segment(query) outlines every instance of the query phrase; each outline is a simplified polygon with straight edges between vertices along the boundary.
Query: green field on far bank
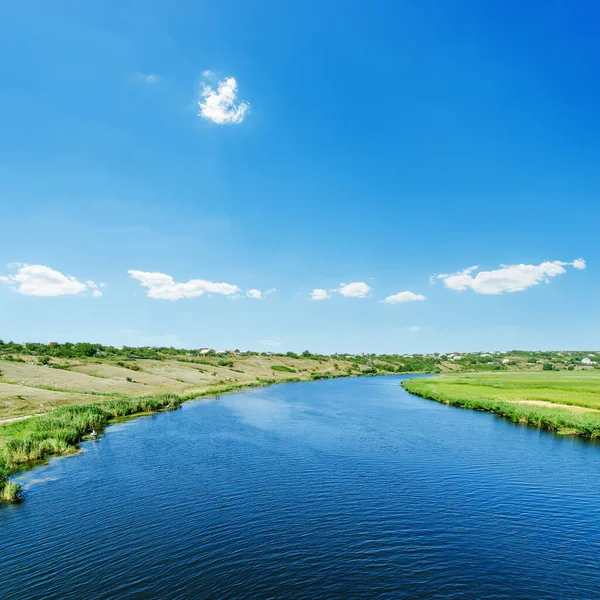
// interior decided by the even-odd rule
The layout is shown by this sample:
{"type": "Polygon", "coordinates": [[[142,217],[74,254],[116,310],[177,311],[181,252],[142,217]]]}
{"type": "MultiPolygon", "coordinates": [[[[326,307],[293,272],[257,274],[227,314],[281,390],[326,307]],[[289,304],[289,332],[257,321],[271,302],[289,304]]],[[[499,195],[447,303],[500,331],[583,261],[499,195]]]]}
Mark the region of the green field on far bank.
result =
{"type": "Polygon", "coordinates": [[[562,433],[594,438],[600,437],[600,374],[596,371],[543,371],[536,372],[472,373],[446,374],[429,378],[410,379],[403,382],[403,387],[413,394],[450,405],[495,413],[515,422],[532,425],[562,433]]]}

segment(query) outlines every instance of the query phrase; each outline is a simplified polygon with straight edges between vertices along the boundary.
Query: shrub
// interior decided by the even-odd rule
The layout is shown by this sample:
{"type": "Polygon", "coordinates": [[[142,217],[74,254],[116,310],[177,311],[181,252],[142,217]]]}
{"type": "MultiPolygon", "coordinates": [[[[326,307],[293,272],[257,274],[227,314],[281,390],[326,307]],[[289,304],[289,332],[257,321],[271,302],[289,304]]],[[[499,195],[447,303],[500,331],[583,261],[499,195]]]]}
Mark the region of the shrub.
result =
{"type": "Polygon", "coordinates": [[[271,368],[275,371],[285,372],[296,373],[296,369],[283,365],[272,365],[271,368]]]}

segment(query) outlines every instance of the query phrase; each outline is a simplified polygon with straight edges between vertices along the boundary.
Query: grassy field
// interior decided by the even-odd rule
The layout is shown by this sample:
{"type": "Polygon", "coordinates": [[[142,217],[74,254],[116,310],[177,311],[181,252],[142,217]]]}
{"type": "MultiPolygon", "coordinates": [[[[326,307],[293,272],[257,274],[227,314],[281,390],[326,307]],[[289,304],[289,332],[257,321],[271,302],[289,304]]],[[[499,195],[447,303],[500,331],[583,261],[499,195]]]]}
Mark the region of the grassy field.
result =
{"type": "Polygon", "coordinates": [[[596,371],[557,372],[523,372],[447,374],[429,378],[419,378],[404,381],[402,385],[407,391],[422,397],[455,406],[492,412],[515,422],[532,425],[567,434],[575,434],[592,438],[600,437],[600,374],[596,371]]]}

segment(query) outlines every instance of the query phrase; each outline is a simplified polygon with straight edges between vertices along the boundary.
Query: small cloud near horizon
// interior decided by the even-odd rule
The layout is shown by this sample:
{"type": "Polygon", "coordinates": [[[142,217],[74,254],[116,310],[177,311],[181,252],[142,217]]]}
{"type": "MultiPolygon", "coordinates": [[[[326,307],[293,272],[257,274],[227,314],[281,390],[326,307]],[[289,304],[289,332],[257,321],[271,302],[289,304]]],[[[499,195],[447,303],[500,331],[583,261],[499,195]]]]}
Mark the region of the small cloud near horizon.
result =
{"type": "Polygon", "coordinates": [[[246,295],[247,297],[255,299],[263,299],[267,297],[267,296],[276,292],[276,288],[270,288],[263,292],[259,291],[261,290],[255,289],[251,289],[247,290],[246,295]]]}
{"type": "Polygon", "coordinates": [[[316,288],[312,290],[310,299],[313,301],[320,301],[328,299],[332,298],[331,297],[331,295],[324,289],[316,288]]]}
{"type": "Polygon", "coordinates": [[[356,298],[363,298],[367,296],[372,289],[369,285],[364,282],[354,282],[347,284],[341,283],[339,289],[333,291],[338,291],[341,295],[345,297],[356,298]]]}
{"type": "Polygon", "coordinates": [[[392,295],[388,296],[381,302],[390,304],[405,303],[417,301],[422,301],[426,300],[426,296],[420,294],[416,294],[410,291],[405,291],[392,295]]]}
{"type": "Polygon", "coordinates": [[[407,331],[411,333],[415,333],[419,332],[421,328],[418,326],[408,326],[404,328],[407,331]]]}

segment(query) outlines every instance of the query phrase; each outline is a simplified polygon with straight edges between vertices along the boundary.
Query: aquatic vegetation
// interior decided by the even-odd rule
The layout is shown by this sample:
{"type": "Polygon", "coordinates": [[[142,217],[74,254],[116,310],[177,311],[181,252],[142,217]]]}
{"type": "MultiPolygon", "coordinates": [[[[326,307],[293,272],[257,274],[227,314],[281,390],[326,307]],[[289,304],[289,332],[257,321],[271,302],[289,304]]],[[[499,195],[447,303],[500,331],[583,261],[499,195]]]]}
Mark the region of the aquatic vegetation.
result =
{"type": "Polygon", "coordinates": [[[8,479],[10,475],[17,472],[27,465],[54,455],[69,454],[77,451],[79,442],[93,431],[100,431],[112,420],[129,415],[149,413],[180,407],[182,399],[177,396],[170,394],[135,398],[121,398],[93,404],[71,406],[59,408],[40,416],[4,425],[0,429],[0,500],[11,501],[18,499],[21,492],[20,487],[8,479]]]}
{"type": "Polygon", "coordinates": [[[7,502],[16,502],[20,500],[22,496],[22,487],[17,483],[13,481],[8,481],[3,484],[0,480],[0,501],[7,502]]]}

